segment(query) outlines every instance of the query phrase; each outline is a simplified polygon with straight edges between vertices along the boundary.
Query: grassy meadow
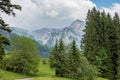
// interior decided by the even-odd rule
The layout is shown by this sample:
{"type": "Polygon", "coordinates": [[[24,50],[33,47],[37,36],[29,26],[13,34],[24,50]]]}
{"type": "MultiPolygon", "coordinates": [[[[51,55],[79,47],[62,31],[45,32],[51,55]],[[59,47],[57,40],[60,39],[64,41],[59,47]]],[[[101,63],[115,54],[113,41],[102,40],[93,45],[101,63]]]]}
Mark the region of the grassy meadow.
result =
{"type": "MultiPolygon", "coordinates": [[[[57,77],[55,76],[55,72],[53,68],[52,70],[49,66],[49,64],[47,61],[46,64],[40,63],[39,68],[39,72],[35,74],[37,75],[33,76],[28,76],[16,73],[8,71],[0,70],[0,76],[1,74],[0,78],[2,78],[0,80],[15,80],[19,79],[23,80],[21,79],[34,80],[70,80],[72,79],[57,77]]],[[[108,79],[98,78],[95,80],[106,80],[108,79]]]]}

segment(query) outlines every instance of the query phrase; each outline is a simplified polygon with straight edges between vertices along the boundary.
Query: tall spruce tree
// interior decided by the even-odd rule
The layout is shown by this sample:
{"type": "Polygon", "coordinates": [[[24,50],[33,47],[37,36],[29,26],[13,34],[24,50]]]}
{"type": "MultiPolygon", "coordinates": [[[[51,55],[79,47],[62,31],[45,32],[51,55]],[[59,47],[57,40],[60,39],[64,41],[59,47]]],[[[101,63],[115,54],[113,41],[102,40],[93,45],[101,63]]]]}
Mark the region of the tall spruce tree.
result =
{"type": "MultiPolygon", "coordinates": [[[[85,34],[82,42],[83,48],[83,53],[90,62],[92,64],[96,66],[100,70],[101,76],[106,77],[111,80],[115,80],[117,79],[116,77],[118,70],[117,71],[118,61],[118,48],[119,44],[118,46],[119,40],[118,35],[119,31],[117,31],[119,27],[117,28],[118,24],[119,26],[119,22],[118,18],[113,20],[108,12],[107,16],[106,14],[103,10],[103,12],[100,12],[94,8],[93,9],[88,11],[88,13],[86,21],[86,29],[84,30],[85,34]]],[[[117,18],[117,15],[116,16],[117,18]]]]}
{"type": "Polygon", "coordinates": [[[117,52],[115,56],[116,63],[115,70],[116,72],[114,73],[118,75],[116,75],[116,80],[119,80],[120,78],[120,21],[118,13],[115,13],[114,17],[113,18],[114,28],[115,26],[117,37],[117,41],[116,39],[117,47],[117,52]]]}
{"type": "Polygon", "coordinates": [[[80,51],[77,49],[75,40],[73,40],[72,44],[71,42],[70,50],[68,52],[68,66],[67,64],[68,70],[68,75],[69,77],[74,79],[78,79],[80,74],[78,73],[80,73],[79,70],[81,61],[80,60],[80,51]]]}
{"type": "Polygon", "coordinates": [[[74,39],[70,46],[68,53],[67,63],[66,68],[67,66],[67,72],[68,70],[66,77],[67,77],[77,80],[94,80],[95,78],[96,73],[94,71],[96,70],[93,70],[93,69],[89,63],[88,62],[86,58],[81,54],[80,53],[79,49],[78,49],[75,41],[74,39]]]}
{"type": "Polygon", "coordinates": [[[112,19],[109,13],[108,13],[107,17],[107,21],[108,33],[108,37],[107,37],[109,40],[109,44],[108,44],[110,52],[109,51],[109,55],[110,65],[107,66],[111,67],[109,69],[109,74],[108,78],[111,80],[116,80],[117,70],[117,68],[118,64],[117,66],[118,54],[117,56],[118,52],[117,43],[117,38],[116,29],[114,28],[116,28],[113,23],[112,19]],[[110,75],[111,75],[111,76],[110,77],[110,75]]]}
{"type": "Polygon", "coordinates": [[[65,65],[65,49],[64,42],[62,40],[62,38],[59,43],[59,46],[57,42],[56,43],[51,52],[50,59],[50,66],[53,68],[55,68],[55,72],[56,76],[64,77],[65,65]]]}
{"type": "Polygon", "coordinates": [[[61,40],[63,39],[60,39],[59,46],[59,51],[58,49],[59,53],[58,56],[59,56],[58,60],[59,58],[59,62],[58,73],[58,76],[64,77],[64,73],[66,65],[65,67],[65,46],[63,41],[61,40]]]}
{"type": "Polygon", "coordinates": [[[52,68],[56,68],[57,66],[58,61],[57,63],[58,53],[58,42],[56,40],[56,42],[52,49],[51,50],[50,55],[49,59],[50,57],[50,67],[52,68]]]}
{"type": "Polygon", "coordinates": [[[94,8],[90,11],[89,9],[86,21],[86,27],[85,25],[86,29],[83,31],[85,32],[84,37],[82,40],[84,41],[82,41],[83,45],[83,53],[90,62],[90,63],[94,65],[99,65],[96,67],[99,67],[100,59],[98,55],[101,53],[97,52],[101,50],[99,49],[103,49],[101,47],[103,40],[101,39],[102,37],[101,32],[102,34],[102,28],[104,28],[99,26],[101,26],[100,21],[100,12],[95,9],[97,8],[94,8]]]}

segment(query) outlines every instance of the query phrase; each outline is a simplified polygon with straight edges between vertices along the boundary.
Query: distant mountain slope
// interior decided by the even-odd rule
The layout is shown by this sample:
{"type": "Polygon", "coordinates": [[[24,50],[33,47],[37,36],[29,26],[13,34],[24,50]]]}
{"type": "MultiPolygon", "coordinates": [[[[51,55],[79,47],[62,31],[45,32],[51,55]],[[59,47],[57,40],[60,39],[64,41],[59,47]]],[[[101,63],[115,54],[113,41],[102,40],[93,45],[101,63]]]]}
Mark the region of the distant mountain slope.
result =
{"type": "Polygon", "coordinates": [[[56,40],[63,39],[63,41],[67,44],[69,44],[74,38],[79,46],[80,44],[80,42],[83,34],[83,30],[85,25],[85,22],[80,20],[78,20],[74,21],[69,27],[66,27],[62,29],[53,29],[45,28],[33,31],[30,31],[32,32],[23,29],[17,28],[12,28],[14,34],[15,33],[19,35],[22,35],[28,37],[29,37],[44,45],[46,45],[53,46],[51,45],[55,44],[56,40]]]}
{"type": "Polygon", "coordinates": [[[64,44],[69,44],[74,38],[76,41],[78,46],[80,46],[81,39],[83,34],[84,34],[83,31],[85,24],[85,22],[78,20],[74,21],[69,27],[62,28],[64,29],[55,29],[45,28],[33,31],[30,31],[15,27],[11,27],[12,31],[13,32],[9,34],[9,33],[2,30],[0,30],[0,34],[1,32],[2,34],[10,39],[13,35],[14,36],[18,35],[28,37],[35,41],[36,44],[39,51],[41,55],[41,57],[48,57],[50,49],[50,46],[54,45],[56,41],[57,40],[64,39],[62,40],[66,43],[64,44]]]}

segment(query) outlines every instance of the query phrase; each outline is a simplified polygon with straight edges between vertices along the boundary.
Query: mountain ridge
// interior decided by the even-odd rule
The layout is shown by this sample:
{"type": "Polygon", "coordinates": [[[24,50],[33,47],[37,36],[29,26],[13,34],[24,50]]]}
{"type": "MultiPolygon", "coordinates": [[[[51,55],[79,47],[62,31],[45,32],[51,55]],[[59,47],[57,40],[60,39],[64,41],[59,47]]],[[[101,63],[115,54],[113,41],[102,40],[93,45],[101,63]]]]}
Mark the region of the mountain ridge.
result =
{"type": "Polygon", "coordinates": [[[74,38],[79,46],[80,44],[80,42],[82,37],[84,33],[83,32],[84,27],[85,29],[84,25],[85,27],[85,22],[78,19],[76,20],[70,24],[70,26],[60,29],[52,28],[45,28],[39,29],[32,31],[27,30],[19,28],[14,27],[10,28],[14,31],[11,33],[16,33],[16,34],[24,36],[29,37],[44,45],[46,45],[51,46],[55,44],[56,40],[64,39],[62,40],[67,44],[69,44],[74,38]]]}

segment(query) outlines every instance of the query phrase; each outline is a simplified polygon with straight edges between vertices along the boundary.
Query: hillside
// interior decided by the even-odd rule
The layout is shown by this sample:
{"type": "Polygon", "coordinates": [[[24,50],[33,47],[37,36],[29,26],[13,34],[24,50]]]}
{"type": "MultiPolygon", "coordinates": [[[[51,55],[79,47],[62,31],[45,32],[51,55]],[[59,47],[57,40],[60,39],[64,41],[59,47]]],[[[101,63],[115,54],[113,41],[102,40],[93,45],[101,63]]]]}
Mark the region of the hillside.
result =
{"type": "MultiPolygon", "coordinates": [[[[84,33],[83,34],[84,25],[85,27],[85,22],[80,20],[78,20],[74,21],[69,27],[67,27],[60,29],[52,29],[46,28],[40,29],[33,31],[31,31],[15,27],[11,27],[12,31],[12,33],[10,33],[10,34],[2,30],[0,30],[0,33],[9,38],[9,39],[13,39],[11,38],[18,35],[21,36],[23,36],[31,38],[36,44],[38,49],[41,56],[42,57],[47,58],[49,56],[50,48],[50,47],[54,45],[57,39],[58,40],[63,39],[63,40],[66,44],[70,44],[71,43],[73,39],[75,39],[78,46],[80,46],[81,40],[82,37],[84,33]]],[[[6,47],[6,49],[9,49],[9,47],[6,47]]]]}

